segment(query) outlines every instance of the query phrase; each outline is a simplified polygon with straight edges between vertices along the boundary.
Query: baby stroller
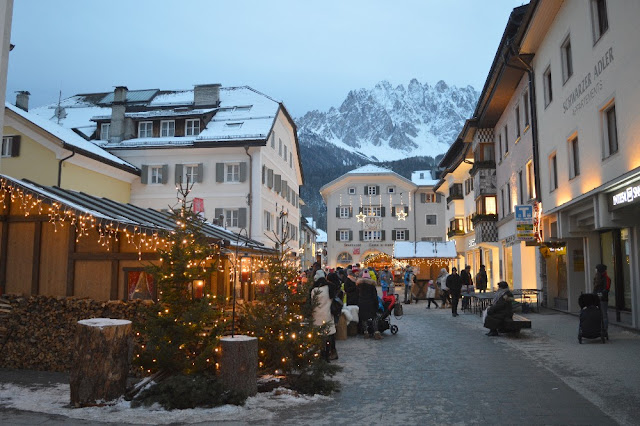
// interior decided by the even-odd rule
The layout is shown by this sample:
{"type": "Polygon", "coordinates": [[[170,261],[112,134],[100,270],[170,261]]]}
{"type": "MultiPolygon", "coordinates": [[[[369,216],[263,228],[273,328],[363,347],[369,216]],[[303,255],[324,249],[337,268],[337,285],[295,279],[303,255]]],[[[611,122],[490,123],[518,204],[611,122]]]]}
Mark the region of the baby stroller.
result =
{"type": "Polygon", "coordinates": [[[608,338],[606,331],[605,332],[602,312],[600,306],[600,298],[595,294],[580,294],[578,301],[581,310],[580,314],[578,338],[579,343],[581,344],[583,338],[590,339],[601,339],[602,343],[605,343],[605,338],[608,338]]]}
{"type": "Polygon", "coordinates": [[[376,317],[372,320],[371,327],[374,331],[384,332],[386,330],[390,330],[391,334],[395,334],[399,331],[398,327],[390,323],[391,316],[397,303],[397,295],[393,294],[384,297],[380,302],[380,307],[376,313],[376,317]]]}

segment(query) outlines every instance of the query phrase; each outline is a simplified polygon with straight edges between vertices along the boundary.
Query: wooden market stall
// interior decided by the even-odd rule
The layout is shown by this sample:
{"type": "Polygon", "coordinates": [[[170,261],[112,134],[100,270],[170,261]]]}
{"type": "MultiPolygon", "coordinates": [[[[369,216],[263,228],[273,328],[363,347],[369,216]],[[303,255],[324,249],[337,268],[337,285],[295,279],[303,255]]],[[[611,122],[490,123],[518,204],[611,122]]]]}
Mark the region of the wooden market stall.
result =
{"type": "Polygon", "coordinates": [[[414,273],[416,276],[416,284],[412,289],[413,299],[422,300],[426,299],[427,282],[430,280],[436,280],[439,274],[441,268],[449,269],[450,262],[454,260],[457,256],[455,241],[438,242],[416,241],[418,242],[404,241],[396,241],[394,244],[394,263],[403,268],[409,265],[413,268],[414,273]]]}
{"type": "MultiPolygon", "coordinates": [[[[41,185],[25,180],[19,180],[0,174],[0,293],[76,297],[84,297],[101,301],[112,300],[157,299],[157,290],[152,277],[144,270],[146,266],[159,262],[158,249],[166,246],[168,234],[175,225],[170,213],[147,209],[75,191],[41,185]]],[[[193,283],[194,292],[204,292],[228,298],[237,275],[232,272],[237,263],[233,254],[240,252],[246,258],[258,258],[272,251],[261,244],[215,225],[205,223],[201,230],[218,249],[220,262],[218,268],[213,268],[206,280],[193,283]]],[[[238,298],[250,298],[254,291],[248,288],[238,298]]]]}

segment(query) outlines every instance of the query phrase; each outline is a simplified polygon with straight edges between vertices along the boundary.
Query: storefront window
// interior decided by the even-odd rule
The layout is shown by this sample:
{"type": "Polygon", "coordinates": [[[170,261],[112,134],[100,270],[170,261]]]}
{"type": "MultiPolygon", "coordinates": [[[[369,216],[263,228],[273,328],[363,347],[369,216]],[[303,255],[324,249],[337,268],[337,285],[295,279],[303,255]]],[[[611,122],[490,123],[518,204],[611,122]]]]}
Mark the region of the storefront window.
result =
{"type": "Polygon", "coordinates": [[[505,258],[505,274],[506,278],[505,281],[513,288],[514,283],[513,282],[513,270],[512,245],[504,248],[505,258]]]}
{"type": "Polygon", "coordinates": [[[629,227],[621,230],[621,264],[623,277],[624,301],[624,308],[631,309],[631,282],[630,278],[631,274],[630,269],[631,244],[629,227]]]}

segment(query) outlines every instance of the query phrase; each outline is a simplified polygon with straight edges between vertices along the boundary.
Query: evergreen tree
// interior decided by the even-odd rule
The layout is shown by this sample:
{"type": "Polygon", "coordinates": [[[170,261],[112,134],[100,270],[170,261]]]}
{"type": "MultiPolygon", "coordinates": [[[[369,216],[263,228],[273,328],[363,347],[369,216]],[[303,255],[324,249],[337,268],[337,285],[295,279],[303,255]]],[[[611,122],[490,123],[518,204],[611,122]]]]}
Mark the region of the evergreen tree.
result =
{"type": "Polygon", "coordinates": [[[221,320],[223,311],[209,294],[198,294],[201,290],[196,287],[195,280],[205,280],[210,270],[216,267],[214,260],[219,252],[219,247],[211,243],[202,230],[205,221],[192,210],[192,203],[186,200],[190,189],[179,188],[179,208],[172,208],[171,216],[175,223],[175,227],[170,234],[167,248],[158,250],[161,259],[159,264],[148,267],[148,272],[152,274],[158,289],[158,301],[149,307],[142,321],[136,322],[136,328],[141,335],[144,343],[133,361],[148,373],[162,372],[168,374],[191,374],[199,372],[215,372],[215,349],[224,324],[221,320]]]}

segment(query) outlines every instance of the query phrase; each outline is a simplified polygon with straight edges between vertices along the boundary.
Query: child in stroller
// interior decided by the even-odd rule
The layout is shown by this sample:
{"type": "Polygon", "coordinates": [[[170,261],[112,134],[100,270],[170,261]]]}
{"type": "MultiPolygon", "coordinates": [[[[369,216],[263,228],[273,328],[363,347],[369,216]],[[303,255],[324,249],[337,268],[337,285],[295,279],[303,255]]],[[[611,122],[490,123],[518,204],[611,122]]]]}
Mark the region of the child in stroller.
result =
{"type": "Polygon", "coordinates": [[[397,295],[393,294],[385,296],[381,299],[379,297],[379,308],[374,318],[369,320],[367,330],[370,336],[373,336],[377,338],[386,330],[390,330],[391,334],[395,334],[399,331],[397,325],[392,325],[390,321],[391,315],[397,303],[397,295]]]}
{"type": "Polygon", "coordinates": [[[608,339],[608,334],[604,328],[603,317],[600,305],[600,300],[597,294],[590,293],[579,295],[578,303],[581,309],[579,323],[578,338],[580,345],[583,338],[592,339],[601,339],[602,343],[605,343],[605,339],[608,339]]]}

